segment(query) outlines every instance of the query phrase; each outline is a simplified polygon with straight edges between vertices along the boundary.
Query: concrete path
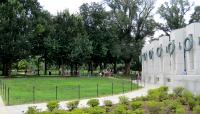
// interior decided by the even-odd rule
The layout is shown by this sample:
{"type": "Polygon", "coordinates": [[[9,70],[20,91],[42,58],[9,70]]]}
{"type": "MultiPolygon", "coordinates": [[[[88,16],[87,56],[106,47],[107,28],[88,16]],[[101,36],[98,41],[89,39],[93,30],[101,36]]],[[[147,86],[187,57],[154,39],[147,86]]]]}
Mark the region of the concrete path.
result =
{"type": "MultiPolygon", "coordinates": [[[[131,101],[131,99],[136,97],[143,96],[147,95],[147,91],[150,89],[153,89],[158,87],[160,86],[150,85],[145,85],[145,87],[141,89],[133,91],[128,93],[122,94],[111,96],[102,97],[98,98],[100,102],[100,106],[104,105],[103,104],[103,101],[106,100],[110,100],[115,104],[119,102],[119,96],[127,96],[131,101]]],[[[8,106],[4,106],[3,104],[2,108],[0,104],[0,113],[1,114],[22,114],[27,111],[28,107],[33,106],[37,106],[38,109],[43,110],[41,111],[47,110],[46,105],[46,103],[39,103],[37,104],[26,104],[20,105],[8,106]],[[1,112],[2,109],[3,112],[1,112]]],[[[87,107],[87,101],[90,99],[82,99],[84,100],[80,100],[79,106],[78,106],[79,108],[86,107],[87,107]]],[[[69,101],[63,101],[59,103],[60,105],[60,109],[66,109],[66,103],[69,101]]]]}
{"type": "Polygon", "coordinates": [[[9,114],[7,110],[5,105],[4,105],[1,95],[0,98],[0,114],[9,114]]]}

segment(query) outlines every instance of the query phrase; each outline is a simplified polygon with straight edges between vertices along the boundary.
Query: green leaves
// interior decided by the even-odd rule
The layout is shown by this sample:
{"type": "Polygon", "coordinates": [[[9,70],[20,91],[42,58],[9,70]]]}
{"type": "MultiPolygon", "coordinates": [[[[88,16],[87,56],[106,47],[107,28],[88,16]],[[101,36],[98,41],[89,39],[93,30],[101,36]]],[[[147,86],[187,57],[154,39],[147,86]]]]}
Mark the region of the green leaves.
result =
{"type": "Polygon", "coordinates": [[[165,32],[167,34],[169,34],[170,31],[176,29],[184,27],[186,25],[184,17],[188,11],[189,11],[192,6],[188,1],[189,0],[170,0],[170,2],[166,2],[159,7],[158,10],[159,15],[160,13],[161,18],[162,18],[167,22],[162,24],[165,24],[163,25],[159,25],[159,28],[165,32]]]}

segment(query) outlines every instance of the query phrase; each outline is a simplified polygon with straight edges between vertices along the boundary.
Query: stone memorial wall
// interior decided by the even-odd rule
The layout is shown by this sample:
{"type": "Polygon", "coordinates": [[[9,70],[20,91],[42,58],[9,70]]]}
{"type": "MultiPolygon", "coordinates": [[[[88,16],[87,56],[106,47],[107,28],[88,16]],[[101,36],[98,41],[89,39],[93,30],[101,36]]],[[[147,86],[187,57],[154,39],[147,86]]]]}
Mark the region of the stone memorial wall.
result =
{"type": "Polygon", "coordinates": [[[172,87],[182,86],[190,90],[195,93],[200,93],[200,23],[193,23],[189,25],[188,25],[184,28],[178,29],[171,32],[170,36],[165,36],[161,37],[157,40],[153,40],[150,44],[145,44],[142,50],[141,56],[142,64],[142,79],[145,83],[149,83],[169,86],[172,87]]]}

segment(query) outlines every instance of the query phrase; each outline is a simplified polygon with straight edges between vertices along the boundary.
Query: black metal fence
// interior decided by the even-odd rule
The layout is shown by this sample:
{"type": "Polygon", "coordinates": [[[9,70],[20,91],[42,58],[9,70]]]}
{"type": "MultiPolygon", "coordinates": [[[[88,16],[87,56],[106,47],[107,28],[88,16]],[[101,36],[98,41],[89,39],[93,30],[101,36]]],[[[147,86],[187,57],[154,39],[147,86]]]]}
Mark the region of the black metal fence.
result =
{"type": "Polygon", "coordinates": [[[5,104],[7,105],[11,105],[27,103],[32,103],[49,101],[56,100],[66,100],[79,99],[86,98],[103,96],[107,95],[111,95],[128,92],[133,90],[139,88],[138,84],[135,84],[130,81],[125,81],[120,84],[112,83],[111,83],[108,85],[102,85],[97,83],[97,84],[93,86],[96,86],[95,89],[91,90],[88,89],[82,85],[72,86],[57,86],[46,89],[38,86],[33,86],[28,89],[30,90],[23,90],[23,88],[21,88],[21,94],[15,94],[15,89],[14,87],[10,87],[2,80],[0,80],[0,92],[5,104]],[[93,92],[92,94],[90,93],[93,92]]]}

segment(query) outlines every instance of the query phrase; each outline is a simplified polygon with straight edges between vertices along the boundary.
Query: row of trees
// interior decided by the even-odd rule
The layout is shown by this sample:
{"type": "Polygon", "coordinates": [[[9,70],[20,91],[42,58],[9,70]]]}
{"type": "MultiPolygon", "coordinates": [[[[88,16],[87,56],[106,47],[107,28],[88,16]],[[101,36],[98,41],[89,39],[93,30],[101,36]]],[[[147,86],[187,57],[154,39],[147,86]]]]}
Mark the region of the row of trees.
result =
{"type": "MultiPolygon", "coordinates": [[[[138,57],[140,55],[140,51],[144,42],[145,37],[153,35],[157,29],[163,30],[168,35],[171,30],[183,27],[187,24],[184,18],[185,14],[191,9],[192,5],[186,0],[172,0],[162,5],[158,10],[158,12],[162,18],[167,22],[165,23],[157,23],[153,18],[152,11],[154,8],[154,0],[105,0],[104,3],[112,10],[106,11],[105,9],[105,5],[97,3],[83,4],[80,8],[80,14],[70,14],[68,10],[64,10],[63,12],[58,12],[56,16],[52,16],[49,12],[44,10],[40,5],[37,0],[4,0],[0,2],[0,62],[3,66],[2,71],[3,75],[9,77],[11,74],[11,65],[23,59],[39,56],[38,61],[44,61],[45,65],[45,75],[47,72],[47,64],[54,64],[59,66],[62,70],[62,75],[66,65],[70,67],[72,72],[77,70],[83,64],[88,64],[88,70],[92,72],[98,65],[102,71],[105,64],[114,64],[114,73],[116,73],[116,66],[117,62],[123,62],[125,66],[124,74],[129,76],[131,63],[135,66],[136,70],[141,70],[141,69],[138,57]]],[[[200,8],[198,5],[191,17],[190,23],[200,21],[200,8]]]]}

